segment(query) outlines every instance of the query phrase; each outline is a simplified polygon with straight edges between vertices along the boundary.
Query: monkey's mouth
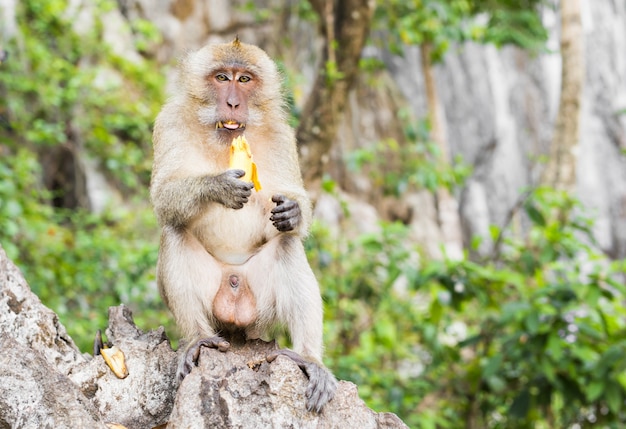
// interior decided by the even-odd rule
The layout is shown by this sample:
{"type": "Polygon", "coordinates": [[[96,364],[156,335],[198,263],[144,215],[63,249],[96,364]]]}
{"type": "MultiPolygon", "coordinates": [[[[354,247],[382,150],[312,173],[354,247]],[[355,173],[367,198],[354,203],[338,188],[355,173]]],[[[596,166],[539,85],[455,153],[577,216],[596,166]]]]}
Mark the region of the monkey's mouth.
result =
{"type": "Polygon", "coordinates": [[[225,129],[230,130],[232,131],[241,129],[245,129],[246,125],[245,123],[240,123],[236,121],[232,120],[227,120],[229,121],[218,121],[216,124],[216,130],[221,129],[225,129]]]}

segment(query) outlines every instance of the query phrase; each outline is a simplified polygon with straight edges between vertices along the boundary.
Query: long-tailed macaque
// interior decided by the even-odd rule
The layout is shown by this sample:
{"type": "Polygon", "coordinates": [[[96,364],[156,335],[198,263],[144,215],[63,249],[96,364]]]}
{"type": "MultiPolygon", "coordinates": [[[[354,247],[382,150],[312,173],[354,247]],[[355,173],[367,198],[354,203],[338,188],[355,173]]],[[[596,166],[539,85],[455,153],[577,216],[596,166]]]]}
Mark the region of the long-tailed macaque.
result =
{"type": "Polygon", "coordinates": [[[310,379],[306,392],[308,409],[319,411],[334,395],[338,381],[322,364],[322,303],[317,282],[305,256],[302,240],[306,235],[311,218],[311,205],[303,186],[298,160],[294,131],[287,123],[280,76],[274,63],[263,50],[236,40],[230,43],[208,46],[188,55],[180,62],[178,91],[163,107],[156,120],[154,132],[154,161],[151,185],[151,197],[162,232],[157,270],[157,279],[160,293],[189,344],[179,366],[179,379],[188,374],[196,363],[200,347],[205,346],[226,350],[231,344],[226,340],[235,332],[244,332],[247,338],[264,338],[277,326],[285,326],[289,331],[294,351],[280,350],[267,358],[271,363],[279,353],[295,360],[310,379]],[[261,188],[253,191],[253,184],[242,180],[243,170],[229,168],[230,147],[234,138],[244,135],[249,143],[261,188]]]}

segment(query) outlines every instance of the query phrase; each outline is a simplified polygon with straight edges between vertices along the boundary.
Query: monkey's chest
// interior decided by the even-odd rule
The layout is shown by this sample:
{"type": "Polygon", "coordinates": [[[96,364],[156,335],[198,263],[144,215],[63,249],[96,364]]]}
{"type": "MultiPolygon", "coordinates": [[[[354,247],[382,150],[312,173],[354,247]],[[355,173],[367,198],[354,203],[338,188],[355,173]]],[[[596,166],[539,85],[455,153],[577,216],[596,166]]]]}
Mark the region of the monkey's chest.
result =
{"type": "Polygon", "coordinates": [[[225,264],[239,265],[243,264],[263,246],[269,239],[268,234],[271,230],[267,225],[271,226],[269,209],[262,202],[260,198],[253,198],[242,209],[236,210],[227,208],[216,204],[209,207],[206,213],[193,224],[192,230],[195,236],[207,251],[217,259],[225,264]]]}

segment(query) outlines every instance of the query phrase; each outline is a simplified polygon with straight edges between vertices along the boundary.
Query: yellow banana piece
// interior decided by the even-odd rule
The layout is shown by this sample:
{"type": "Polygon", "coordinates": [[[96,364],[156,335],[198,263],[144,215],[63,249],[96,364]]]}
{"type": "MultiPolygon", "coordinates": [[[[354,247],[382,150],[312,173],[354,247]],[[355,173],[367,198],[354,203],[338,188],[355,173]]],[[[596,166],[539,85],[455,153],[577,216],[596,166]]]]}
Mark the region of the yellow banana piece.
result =
{"type": "Polygon", "coordinates": [[[100,353],[107,364],[117,377],[121,379],[125,378],[129,375],[128,370],[125,363],[125,357],[123,351],[116,346],[109,348],[104,348],[100,349],[100,353]]]}
{"type": "Polygon", "coordinates": [[[250,147],[244,136],[240,136],[233,139],[231,146],[229,169],[239,169],[244,170],[245,175],[239,179],[250,182],[253,182],[255,190],[257,191],[261,190],[261,185],[258,179],[256,163],[254,163],[250,147]]]}

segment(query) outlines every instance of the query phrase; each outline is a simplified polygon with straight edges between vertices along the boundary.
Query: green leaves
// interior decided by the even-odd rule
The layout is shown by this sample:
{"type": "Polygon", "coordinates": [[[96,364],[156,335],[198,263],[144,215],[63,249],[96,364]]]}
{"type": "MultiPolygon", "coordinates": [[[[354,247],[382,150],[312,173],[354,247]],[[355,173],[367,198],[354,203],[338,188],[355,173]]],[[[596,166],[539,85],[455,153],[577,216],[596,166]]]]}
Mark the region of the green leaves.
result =
{"type": "Polygon", "coordinates": [[[434,191],[443,187],[452,190],[461,185],[471,172],[471,167],[458,157],[451,163],[443,160],[436,145],[429,141],[424,133],[425,129],[419,130],[413,129],[409,126],[405,131],[407,139],[414,139],[401,144],[396,139],[386,139],[369,148],[358,149],[349,154],[347,161],[349,168],[366,173],[375,186],[382,190],[383,194],[388,195],[400,196],[410,189],[423,189],[434,191]]]}
{"type": "Polygon", "coordinates": [[[470,40],[485,43],[492,43],[499,47],[507,44],[511,44],[535,51],[542,50],[548,35],[542,23],[538,8],[543,0],[531,0],[522,2],[506,0],[391,0],[380,4],[375,13],[374,28],[379,27],[391,32],[391,42],[387,47],[393,52],[401,56],[405,45],[419,45],[427,43],[433,47],[431,59],[435,62],[441,61],[444,55],[452,44],[470,40]]]}
{"type": "Polygon", "coordinates": [[[404,45],[418,45],[427,42],[433,46],[432,55],[434,61],[440,61],[452,42],[464,40],[469,36],[469,28],[466,24],[466,20],[471,9],[469,0],[453,0],[444,2],[436,0],[394,0],[385,3],[376,9],[374,25],[378,25],[388,30],[391,29],[392,41],[390,48],[393,52],[400,54],[404,45]]]}
{"type": "MultiPolygon", "coordinates": [[[[153,285],[157,249],[156,222],[148,205],[147,186],[150,174],[151,124],[162,100],[162,73],[146,60],[132,62],[114,55],[102,41],[99,16],[114,4],[107,0],[93,2],[94,24],[81,35],[74,32],[72,9],[65,0],[20,1],[16,10],[21,42],[7,41],[11,56],[0,67],[0,112],[4,123],[0,130],[0,242],[9,255],[20,267],[34,292],[58,314],[72,336],[84,351],[90,349],[94,331],[106,325],[108,306],[125,302],[146,311],[135,315],[139,323],[153,321],[152,325],[167,324],[169,319],[153,285]],[[96,163],[107,178],[143,202],[135,205],[130,197],[126,202],[128,208],[109,208],[97,215],[83,211],[73,212],[52,208],[53,195],[43,187],[41,157],[59,145],[67,146],[96,163]]],[[[140,45],[154,41],[155,31],[146,21],[130,23],[140,45]]]]}
{"type": "MultiPolygon", "coordinates": [[[[576,200],[561,192],[542,187],[529,193],[526,203],[521,206],[530,226],[523,234],[504,229],[502,250],[493,259],[477,262],[466,260],[429,261],[412,247],[401,224],[383,224],[379,230],[347,241],[320,235],[321,229],[317,226],[307,248],[318,273],[327,304],[328,350],[329,362],[339,377],[369,385],[359,391],[371,407],[396,411],[412,427],[458,427],[463,424],[484,428],[569,427],[575,423],[592,421],[619,428],[626,420],[619,408],[626,396],[626,312],[622,303],[625,289],[621,281],[625,261],[611,261],[589,245],[592,223],[576,200]],[[428,413],[419,404],[428,398],[428,413]]],[[[494,227],[496,238],[502,232],[494,227]]]]}

